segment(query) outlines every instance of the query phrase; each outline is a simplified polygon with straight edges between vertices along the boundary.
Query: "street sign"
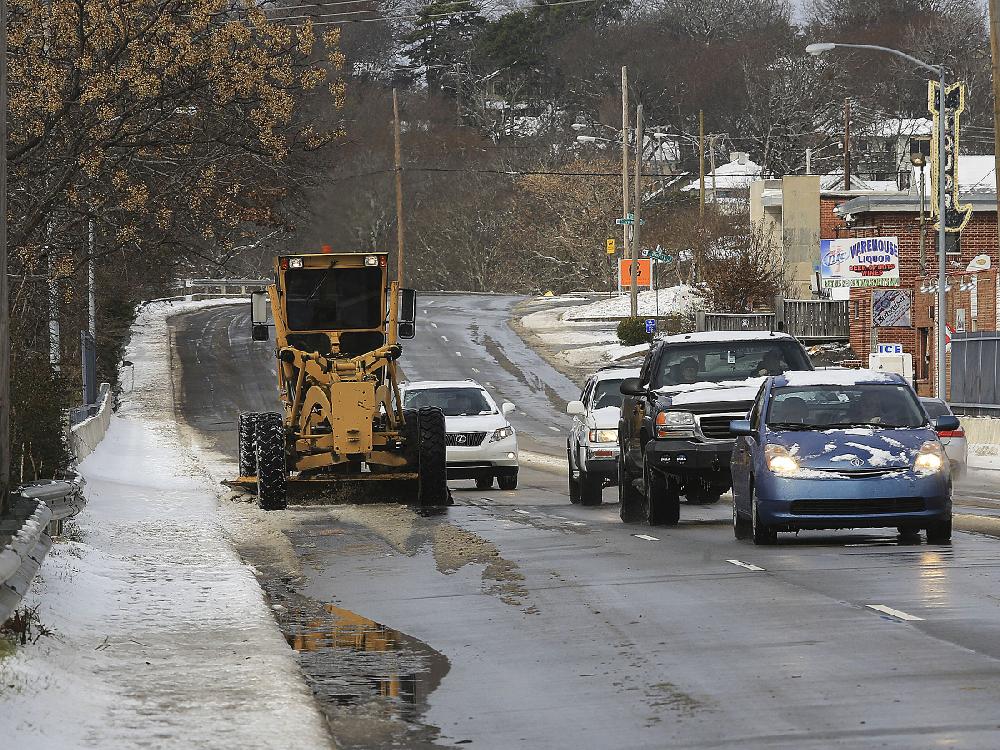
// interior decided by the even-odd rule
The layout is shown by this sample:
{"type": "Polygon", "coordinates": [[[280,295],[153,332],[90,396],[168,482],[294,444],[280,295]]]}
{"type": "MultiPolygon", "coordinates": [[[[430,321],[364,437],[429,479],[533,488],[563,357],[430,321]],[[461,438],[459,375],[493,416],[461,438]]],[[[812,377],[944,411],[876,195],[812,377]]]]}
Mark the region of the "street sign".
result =
{"type": "Polygon", "coordinates": [[[657,324],[656,319],[645,319],[645,329],[647,334],[652,334],[656,332],[657,324]]]}
{"type": "Polygon", "coordinates": [[[672,256],[663,252],[652,251],[651,257],[658,262],[669,263],[673,261],[673,256],[672,256]]]}
{"type": "Polygon", "coordinates": [[[650,252],[652,252],[648,249],[640,249],[639,253],[641,258],[646,258],[650,257],[650,252]]]}
{"type": "Polygon", "coordinates": [[[616,240],[613,238],[608,238],[606,241],[606,250],[608,255],[613,255],[616,251],[616,240]]]}
{"type": "MultiPolygon", "coordinates": [[[[629,213],[625,218],[616,218],[616,225],[623,225],[630,226],[635,224],[635,218],[633,213],[629,213]]],[[[639,224],[644,226],[646,223],[645,219],[640,219],[639,224]]]]}

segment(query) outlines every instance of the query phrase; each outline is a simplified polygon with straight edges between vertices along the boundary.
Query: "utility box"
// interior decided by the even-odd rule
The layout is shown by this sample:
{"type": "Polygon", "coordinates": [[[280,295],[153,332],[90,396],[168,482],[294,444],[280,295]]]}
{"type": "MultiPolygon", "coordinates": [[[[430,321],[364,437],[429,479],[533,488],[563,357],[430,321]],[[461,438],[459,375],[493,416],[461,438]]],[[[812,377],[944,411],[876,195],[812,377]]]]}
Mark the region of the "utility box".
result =
{"type": "Polygon", "coordinates": [[[869,369],[877,371],[881,371],[895,373],[903,376],[907,381],[912,382],[913,378],[913,362],[912,355],[908,353],[874,353],[869,355],[869,369]]]}

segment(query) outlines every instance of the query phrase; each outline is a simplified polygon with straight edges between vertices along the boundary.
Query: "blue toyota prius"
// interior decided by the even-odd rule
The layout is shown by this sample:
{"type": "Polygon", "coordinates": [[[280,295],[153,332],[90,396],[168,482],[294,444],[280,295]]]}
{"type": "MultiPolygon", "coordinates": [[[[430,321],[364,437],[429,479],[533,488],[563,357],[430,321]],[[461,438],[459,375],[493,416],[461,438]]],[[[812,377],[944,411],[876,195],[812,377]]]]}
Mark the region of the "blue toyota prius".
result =
{"type": "Polygon", "coordinates": [[[752,537],[755,544],[774,544],[779,531],[895,526],[904,537],[926,530],[928,543],[948,543],[952,533],[951,480],[948,460],[936,431],[958,429],[958,419],[951,414],[930,420],[912,389],[900,375],[866,370],[829,370],[810,372],[791,372],[765,380],[747,420],[732,421],[731,430],[737,438],[731,461],[733,484],[733,522],[736,538],[752,537]]]}

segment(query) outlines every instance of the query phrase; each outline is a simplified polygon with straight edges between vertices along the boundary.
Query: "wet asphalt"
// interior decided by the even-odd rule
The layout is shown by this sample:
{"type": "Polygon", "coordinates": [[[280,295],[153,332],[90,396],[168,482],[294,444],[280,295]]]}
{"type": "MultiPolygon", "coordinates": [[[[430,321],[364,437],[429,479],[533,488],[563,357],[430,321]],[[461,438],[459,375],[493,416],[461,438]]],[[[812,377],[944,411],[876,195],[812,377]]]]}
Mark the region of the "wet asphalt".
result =
{"type": "MultiPolygon", "coordinates": [[[[329,683],[331,663],[370,677],[368,697],[325,692],[306,657],[302,666],[320,698],[330,703],[330,731],[343,747],[608,748],[740,748],[925,747],[997,748],[1000,744],[1000,565],[995,538],[957,532],[952,546],[900,545],[887,531],[782,534],[778,547],[760,548],[732,539],[729,506],[683,506],[681,525],[670,529],[622,525],[612,488],[599,508],[569,505],[563,473],[524,464],[517,492],[477,491],[471,482],[452,482],[457,504],[439,516],[421,517],[402,507],[293,508],[279,515],[303,569],[293,591],[327,614],[347,611],[347,623],[369,622],[378,640],[332,637],[322,676],[329,683]],[[345,714],[352,702],[365,701],[395,723],[392,732],[345,714]],[[420,643],[421,647],[386,659],[387,642],[420,643]],[[351,643],[366,661],[341,658],[351,643]],[[389,710],[411,701],[414,711],[389,710]]],[[[577,386],[545,364],[506,324],[514,297],[442,295],[419,300],[419,338],[406,344],[403,365],[409,379],[475,378],[518,408],[512,418],[523,448],[560,457],[565,449],[565,401],[578,396],[577,386]]],[[[180,378],[180,416],[225,454],[235,455],[234,419],[238,411],[276,408],[272,345],[251,344],[247,310],[229,306],[171,318],[180,378]]],[[[972,505],[996,503],[993,474],[977,472],[955,500],[972,505]]]]}

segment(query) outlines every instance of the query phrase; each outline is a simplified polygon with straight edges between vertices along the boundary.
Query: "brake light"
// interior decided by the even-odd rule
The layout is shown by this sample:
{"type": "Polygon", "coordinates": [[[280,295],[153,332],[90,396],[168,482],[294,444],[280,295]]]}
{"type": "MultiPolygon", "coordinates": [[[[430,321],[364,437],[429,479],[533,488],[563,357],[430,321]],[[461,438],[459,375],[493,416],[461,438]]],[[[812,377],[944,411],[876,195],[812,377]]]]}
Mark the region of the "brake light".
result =
{"type": "Polygon", "coordinates": [[[324,244],[321,248],[321,252],[324,254],[332,254],[333,252],[332,247],[328,244],[324,244]]]}
{"type": "Polygon", "coordinates": [[[964,438],[965,434],[964,429],[960,429],[954,430],[950,430],[940,431],[937,433],[939,438],[964,438]]]}
{"type": "Polygon", "coordinates": [[[289,266],[289,262],[287,258],[281,258],[280,265],[281,269],[284,270],[288,270],[289,266]]]}

